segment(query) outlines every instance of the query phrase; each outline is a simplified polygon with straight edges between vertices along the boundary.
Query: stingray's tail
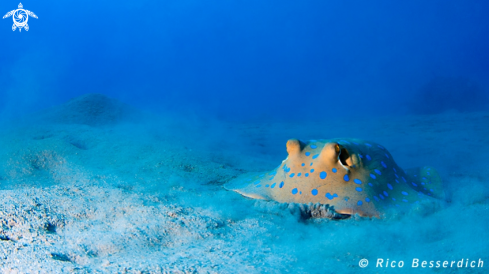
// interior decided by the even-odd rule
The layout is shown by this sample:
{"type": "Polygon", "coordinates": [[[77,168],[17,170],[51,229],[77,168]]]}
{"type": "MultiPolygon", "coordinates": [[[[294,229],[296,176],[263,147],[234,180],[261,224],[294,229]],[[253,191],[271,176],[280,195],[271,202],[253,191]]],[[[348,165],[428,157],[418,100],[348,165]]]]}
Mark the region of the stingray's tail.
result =
{"type": "Polygon", "coordinates": [[[417,184],[416,190],[421,192],[429,196],[445,200],[445,191],[444,191],[441,178],[439,174],[434,168],[427,166],[424,167],[411,169],[406,171],[408,174],[417,184]]]}

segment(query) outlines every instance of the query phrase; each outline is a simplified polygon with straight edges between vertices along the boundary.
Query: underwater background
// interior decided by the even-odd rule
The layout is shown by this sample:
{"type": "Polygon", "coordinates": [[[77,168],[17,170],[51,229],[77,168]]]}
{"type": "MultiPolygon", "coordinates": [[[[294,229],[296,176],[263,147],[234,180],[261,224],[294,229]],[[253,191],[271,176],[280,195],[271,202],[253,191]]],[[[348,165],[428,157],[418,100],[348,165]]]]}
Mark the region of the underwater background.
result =
{"type": "MultiPolygon", "coordinates": [[[[39,18],[28,18],[29,30],[12,31],[12,16],[0,20],[0,268],[3,273],[415,273],[423,269],[412,266],[413,260],[463,262],[463,267],[435,267],[427,271],[485,273],[489,265],[489,172],[487,156],[489,148],[489,2],[481,1],[171,1],[87,1],[79,2],[34,1],[22,3],[24,9],[34,12],[39,18]],[[447,198],[436,205],[426,205],[378,219],[355,216],[345,220],[304,218],[299,206],[249,199],[224,189],[223,185],[248,173],[273,171],[287,156],[285,144],[291,137],[305,140],[346,137],[370,140],[386,147],[401,168],[431,166],[439,170],[447,198]],[[377,259],[404,261],[404,267],[376,266],[377,259]],[[484,261],[483,266],[465,267],[465,262],[484,261]],[[364,269],[358,265],[363,258],[371,262],[364,269]]],[[[17,8],[19,2],[1,1],[0,6],[4,14],[17,8]]]]}
{"type": "MultiPolygon", "coordinates": [[[[470,109],[479,102],[471,96],[462,96],[453,91],[438,92],[429,97],[416,94],[431,83],[437,86],[457,80],[487,92],[489,64],[488,41],[489,25],[487,15],[489,4],[484,1],[347,1],[92,1],[80,3],[61,3],[54,1],[24,2],[24,8],[38,14],[39,19],[30,18],[29,23],[32,29],[25,33],[8,31],[12,23],[11,18],[2,20],[1,45],[1,105],[4,115],[45,108],[89,92],[102,93],[145,109],[190,111],[230,119],[276,119],[285,120],[320,119],[338,113],[349,116],[402,114],[434,108],[438,111],[450,108],[470,109]],[[449,101],[445,109],[438,109],[435,105],[449,101]]],[[[5,13],[18,7],[15,1],[3,1],[2,6],[5,13]]]]}

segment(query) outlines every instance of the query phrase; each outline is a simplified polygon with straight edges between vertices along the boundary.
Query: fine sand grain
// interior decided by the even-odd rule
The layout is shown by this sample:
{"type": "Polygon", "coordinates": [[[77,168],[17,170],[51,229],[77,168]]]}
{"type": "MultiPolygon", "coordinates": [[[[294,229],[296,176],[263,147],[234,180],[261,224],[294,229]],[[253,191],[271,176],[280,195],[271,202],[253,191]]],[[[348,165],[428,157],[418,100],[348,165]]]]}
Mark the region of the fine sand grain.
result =
{"type": "MultiPolygon", "coordinates": [[[[486,164],[489,153],[489,113],[448,113],[430,116],[380,117],[376,119],[331,117],[318,121],[289,122],[230,123],[189,116],[156,115],[144,113],[129,106],[100,95],[85,95],[60,106],[5,124],[0,134],[0,270],[5,273],[318,273],[390,273],[395,270],[375,267],[376,259],[404,260],[405,266],[395,272],[420,272],[419,268],[411,268],[413,258],[424,260],[484,260],[484,268],[469,269],[474,273],[485,273],[489,263],[489,169],[486,164]],[[401,167],[434,166],[443,177],[449,199],[443,206],[414,208],[408,214],[394,214],[382,220],[355,217],[341,221],[302,219],[296,208],[272,202],[251,200],[223,189],[223,184],[243,173],[272,170],[286,157],[285,144],[288,138],[317,139],[336,137],[352,137],[372,140],[386,147],[401,167]],[[357,263],[365,257],[371,263],[362,270],[357,263]]],[[[455,273],[458,268],[438,269],[447,273],[455,273]]]]}

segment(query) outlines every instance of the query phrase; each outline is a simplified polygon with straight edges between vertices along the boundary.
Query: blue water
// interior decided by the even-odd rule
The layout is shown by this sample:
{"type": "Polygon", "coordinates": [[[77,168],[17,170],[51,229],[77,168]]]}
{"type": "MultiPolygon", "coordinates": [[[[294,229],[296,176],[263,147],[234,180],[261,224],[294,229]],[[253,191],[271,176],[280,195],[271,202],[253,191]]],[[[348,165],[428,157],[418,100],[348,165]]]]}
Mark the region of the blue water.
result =
{"type": "MultiPolygon", "coordinates": [[[[385,115],[410,113],[408,102],[420,100],[414,94],[437,77],[460,78],[471,81],[487,93],[489,82],[489,20],[487,16],[489,4],[483,1],[410,1],[401,3],[390,1],[255,1],[89,1],[81,3],[62,3],[55,1],[23,2],[24,8],[38,15],[39,19],[29,18],[29,32],[11,31],[12,18],[2,19],[0,31],[0,106],[5,114],[20,113],[58,104],[77,96],[91,92],[102,93],[146,109],[189,111],[235,120],[246,119],[310,119],[329,114],[354,115],[385,115]]],[[[446,91],[420,101],[422,106],[435,104],[446,91]]],[[[19,3],[5,0],[0,6],[5,13],[16,8],[19,3]]],[[[461,101],[456,95],[445,108],[452,107],[461,101]]]]}
{"type": "MultiPolygon", "coordinates": [[[[83,268],[90,272],[121,272],[128,269],[159,273],[157,269],[203,273],[365,273],[393,273],[401,270],[375,266],[377,259],[405,261],[404,273],[422,270],[411,266],[413,258],[431,261],[484,260],[486,267],[471,269],[482,274],[489,267],[488,238],[489,173],[487,167],[489,119],[489,1],[257,1],[92,1],[78,2],[40,1],[22,2],[24,8],[39,16],[28,18],[29,30],[12,31],[12,17],[0,20],[0,215],[4,225],[0,234],[0,272],[17,268],[21,272],[67,272],[83,268]],[[396,212],[381,219],[353,217],[342,221],[305,218],[296,207],[246,198],[221,186],[250,172],[270,172],[287,157],[286,141],[348,137],[371,140],[385,147],[402,169],[432,165],[442,176],[447,198],[439,204],[418,206],[407,212],[396,212]],[[359,268],[361,258],[371,261],[367,269],[359,268]]],[[[310,173],[291,173],[289,177],[330,179],[341,170],[322,171],[309,166],[310,173]]],[[[0,9],[4,14],[17,8],[18,2],[2,1],[0,9]]],[[[340,198],[333,190],[324,194],[314,187],[311,193],[332,200],[340,198]]],[[[285,179],[259,186],[282,190],[285,179]]],[[[345,175],[343,181],[359,185],[358,179],[345,175]]],[[[294,196],[303,195],[299,188],[292,189],[294,196]]],[[[382,174],[377,168],[370,176],[374,178],[382,174]]]]}

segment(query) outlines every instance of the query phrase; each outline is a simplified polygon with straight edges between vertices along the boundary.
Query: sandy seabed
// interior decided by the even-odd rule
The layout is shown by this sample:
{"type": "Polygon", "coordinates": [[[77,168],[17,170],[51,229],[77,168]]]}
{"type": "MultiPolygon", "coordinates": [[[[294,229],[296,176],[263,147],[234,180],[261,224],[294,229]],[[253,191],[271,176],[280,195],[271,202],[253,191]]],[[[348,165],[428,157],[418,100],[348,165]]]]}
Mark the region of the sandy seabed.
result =
{"type": "Polygon", "coordinates": [[[104,96],[90,94],[72,100],[62,105],[15,121],[5,122],[0,133],[0,268],[3,273],[398,273],[420,272],[421,266],[413,269],[412,260],[437,261],[484,260],[484,267],[432,267],[433,271],[447,273],[486,273],[489,266],[489,113],[448,113],[430,116],[409,116],[370,118],[328,118],[321,122],[241,123],[224,122],[192,116],[151,115],[104,96]],[[317,139],[351,137],[372,140],[387,148],[400,166],[405,168],[428,165],[437,168],[444,180],[448,201],[436,207],[418,207],[407,213],[392,214],[380,220],[355,217],[340,221],[324,219],[304,219],[297,211],[278,203],[252,200],[225,190],[222,185],[243,173],[272,170],[286,157],[285,144],[288,138],[317,139]],[[376,267],[376,261],[380,259],[405,263],[402,268],[376,267]],[[358,265],[361,259],[369,260],[369,266],[362,268],[358,265]]]}

